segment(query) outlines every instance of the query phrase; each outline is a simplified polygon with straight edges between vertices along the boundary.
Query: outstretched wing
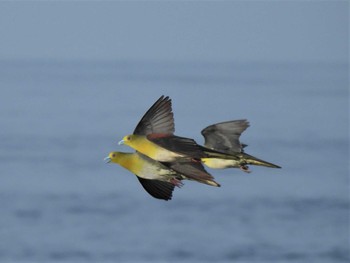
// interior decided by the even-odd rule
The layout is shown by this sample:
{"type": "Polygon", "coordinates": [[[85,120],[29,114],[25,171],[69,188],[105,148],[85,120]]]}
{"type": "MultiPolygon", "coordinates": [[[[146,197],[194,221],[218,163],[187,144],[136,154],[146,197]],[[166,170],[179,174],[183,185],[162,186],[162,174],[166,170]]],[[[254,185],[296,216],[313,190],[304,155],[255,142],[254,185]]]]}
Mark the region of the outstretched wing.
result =
{"type": "Polygon", "coordinates": [[[137,176],[137,177],[139,181],[143,187],[149,194],[155,198],[160,199],[162,199],[167,201],[172,199],[172,193],[174,189],[175,186],[172,184],[167,182],[156,180],[145,179],[137,176]]]}
{"type": "Polygon", "coordinates": [[[205,147],[218,151],[230,154],[234,153],[241,152],[246,145],[240,143],[239,138],[243,131],[245,131],[249,126],[249,122],[244,119],[242,120],[237,120],[224,122],[211,125],[202,130],[201,132],[205,139],[205,147]]]}
{"type": "Polygon", "coordinates": [[[140,121],[134,130],[134,134],[140,135],[157,134],[167,134],[172,135],[175,130],[174,120],[173,116],[171,100],[167,95],[167,97],[161,96],[151,107],[145,114],[140,121]]]}

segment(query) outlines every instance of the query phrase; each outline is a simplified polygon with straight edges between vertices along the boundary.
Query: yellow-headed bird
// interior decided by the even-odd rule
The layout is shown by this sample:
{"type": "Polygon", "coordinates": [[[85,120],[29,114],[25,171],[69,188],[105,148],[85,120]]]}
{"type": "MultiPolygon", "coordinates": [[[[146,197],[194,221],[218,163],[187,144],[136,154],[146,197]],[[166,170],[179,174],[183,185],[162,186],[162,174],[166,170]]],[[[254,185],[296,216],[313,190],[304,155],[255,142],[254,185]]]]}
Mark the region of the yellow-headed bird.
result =
{"type": "Polygon", "coordinates": [[[201,158],[202,162],[207,166],[214,169],[235,168],[239,168],[246,172],[250,172],[250,171],[247,165],[256,165],[274,168],[281,168],[280,166],[264,161],[248,154],[244,153],[244,147],[248,146],[239,142],[240,135],[249,127],[249,122],[243,119],[243,120],[228,121],[211,125],[202,130],[201,132],[205,139],[205,147],[228,155],[224,158],[201,158]]]}
{"type": "Polygon", "coordinates": [[[208,156],[204,154],[202,148],[193,139],[181,137],[174,135],[175,127],[172,109],[171,99],[168,97],[161,96],[144,115],[134,130],[133,134],[125,136],[119,143],[127,145],[155,160],[162,162],[172,162],[184,158],[191,158],[200,160],[200,158],[208,156]]]}
{"type": "Polygon", "coordinates": [[[161,163],[150,158],[138,152],[131,153],[117,152],[111,152],[105,159],[104,161],[116,163],[128,170],[136,175],[141,184],[148,193],[154,197],[159,199],[170,200],[175,186],[180,187],[184,184],[180,181],[185,179],[192,180],[214,186],[220,186],[214,180],[214,178],[206,172],[199,162],[198,164],[192,162],[174,163],[161,163]],[[189,176],[185,175],[178,171],[186,171],[189,176]],[[176,171],[171,167],[178,168],[176,171]]]}

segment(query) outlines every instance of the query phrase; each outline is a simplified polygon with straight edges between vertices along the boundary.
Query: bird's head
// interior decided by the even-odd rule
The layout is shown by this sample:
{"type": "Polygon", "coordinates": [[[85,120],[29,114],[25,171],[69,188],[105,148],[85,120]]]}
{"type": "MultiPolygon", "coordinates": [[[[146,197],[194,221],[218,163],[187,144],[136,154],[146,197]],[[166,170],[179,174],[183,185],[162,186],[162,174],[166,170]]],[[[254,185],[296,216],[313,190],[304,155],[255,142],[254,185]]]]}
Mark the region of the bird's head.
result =
{"type": "Polygon", "coordinates": [[[114,163],[118,163],[119,158],[120,160],[121,154],[120,152],[112,152],[103,160],[107,163],[114,162],[114,163]]]}
{"type": "Polygon", "coordinates": [[[135,135],[131,134],[133,135],[128,135],[124,136],[122,140],[121,141],[120,140],[118,144],[120,145],[124,144],[130,146],[131,146],[136,137],[136,135],[135,135]]]}

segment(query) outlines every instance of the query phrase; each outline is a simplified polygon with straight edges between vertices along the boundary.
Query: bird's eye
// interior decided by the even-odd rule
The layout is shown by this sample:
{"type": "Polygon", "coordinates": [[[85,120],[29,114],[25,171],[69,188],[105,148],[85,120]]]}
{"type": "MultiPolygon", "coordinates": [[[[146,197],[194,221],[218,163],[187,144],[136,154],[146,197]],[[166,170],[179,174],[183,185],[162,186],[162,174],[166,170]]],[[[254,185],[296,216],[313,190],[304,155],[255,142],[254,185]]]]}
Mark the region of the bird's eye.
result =
{"type": "Polygon", "coordinates": [[[112,154],[113,159],[115,156],[115,154],[112,154]]]}
{"type": "Polygon", "coordinates": [[[128,142],[131,138],[129,135],[127,138],[128,142]]]}

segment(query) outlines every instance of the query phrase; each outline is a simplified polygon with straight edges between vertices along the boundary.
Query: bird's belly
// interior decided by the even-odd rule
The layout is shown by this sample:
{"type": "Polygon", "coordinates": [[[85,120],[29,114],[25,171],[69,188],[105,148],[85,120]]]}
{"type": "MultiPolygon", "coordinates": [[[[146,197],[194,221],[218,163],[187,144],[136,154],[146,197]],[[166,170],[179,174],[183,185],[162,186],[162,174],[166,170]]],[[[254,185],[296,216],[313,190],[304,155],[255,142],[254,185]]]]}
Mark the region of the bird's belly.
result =
{"type": "Polygon", "coordinates": [[[215,169],[222,169],[232,167],[238,167],[240,166],[238,161],[230,159],[209,158],[208,158],[202,158],[201,160],[207,167],[215,169]]]}
{"type": "Polygon", "coordinates": [[[163,162],[169,162],[174,161],[178,158],[183,157],[185,156],[168,150],[158,146],[151,151],[146,152],[145,154],[147,155],[151,158],[158,161],[163,162]]]}
{"type": "Polygon", "coordinates": [[[146,179],[159,180],[163,181],[166,180],[166,177],[172,174],[171,170],[167,169],[151,164],[146,163],[139,171],[138,174],[138,176],[146,179]]]}

